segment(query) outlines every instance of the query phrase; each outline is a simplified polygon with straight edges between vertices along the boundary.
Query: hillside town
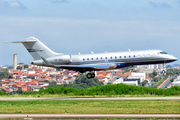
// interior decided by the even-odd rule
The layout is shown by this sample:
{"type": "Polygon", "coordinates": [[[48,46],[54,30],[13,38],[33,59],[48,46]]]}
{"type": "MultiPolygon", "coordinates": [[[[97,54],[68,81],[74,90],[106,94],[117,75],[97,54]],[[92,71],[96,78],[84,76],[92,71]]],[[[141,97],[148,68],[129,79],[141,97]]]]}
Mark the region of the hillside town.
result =
{"type": "MultiPolygon", "coordinates": [[[[9,73],[9,75],[13,77],[8,79],[7,78],[3,78],[0,82],[0,90],[4,90],[4,91],[9,93],[13,93],[20,89],[27,92],[34,91],[38,91],[43,88],[45,89],[48,88],[48,87],[51,82],[55,82],[57,85],[73,83],[78,77],[80,73],[73,71],[64,69],[60,70],[56,70],[55,68],[46,67],[33,65],[28,65],[28,67],[24,69],[24,65],[20,64],[17,66],[21,66],[21,70],[8,69],[9,73]]],[[[97,71],[95,72],[96,76],[97,79],[105,84],[117,84],[119,83],[130,84],[138,86],[142,85],[141,83],[146,80],[148,85],[152,83],[152,79],[149,75],[149,73],[152,73],[155,69],[154,69],[152,65],[150,66],[146,65],[148,66],[138,66],[124,70],[123,69],[119,69],[111,71],[97,71]]],[[[160,77],[161,73],[162,72],[158,72],[159,71],[157,70],[162,71],[160,68],[156,69],[156,70],[160,77]]],[[[176,68],[173,69],[179,69],[180,71],[180,67],[176,68]]],[[[2,66],[0,69],[3,69],[2,66]]],[[[167,68],[164,69],[167,70],[167,68]]],[[[158,65],[153,65],[156,66],[158,65]]]]}

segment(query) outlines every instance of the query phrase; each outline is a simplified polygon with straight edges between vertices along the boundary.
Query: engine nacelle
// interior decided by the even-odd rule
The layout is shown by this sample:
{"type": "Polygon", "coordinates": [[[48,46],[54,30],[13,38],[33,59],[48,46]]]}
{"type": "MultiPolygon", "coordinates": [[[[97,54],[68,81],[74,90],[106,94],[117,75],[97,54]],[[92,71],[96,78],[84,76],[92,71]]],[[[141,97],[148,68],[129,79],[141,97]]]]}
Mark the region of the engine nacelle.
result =
{"type": "Polygon", "coordinates": [[[32,61],[31,64],[34,65],[44,65],[44,64],[43,60],[34,60],[36,61],[32,61]]]}
{"type": "Polygon", "coordinates": [[[48,61],[53,64],[67,64],[71,63],[71,59],[70,55],[61,55],[63,56],[50,57],[52,58],[47,58],[47,62],[48,61]]]}
{"type": "MultiPolygon", "coordinates": [[[[58,56],[47,58],[45,58],[46,60],[52,64],[56,65],[60,65],[67,64],[71,63],[71,59],[70,55],[61,55],[63,56],[58,56]]],[[[43,60],[34,60],[36,61],[32,61],[31,64],[43,66],[47,66],[46,65],[43,60]]]]}

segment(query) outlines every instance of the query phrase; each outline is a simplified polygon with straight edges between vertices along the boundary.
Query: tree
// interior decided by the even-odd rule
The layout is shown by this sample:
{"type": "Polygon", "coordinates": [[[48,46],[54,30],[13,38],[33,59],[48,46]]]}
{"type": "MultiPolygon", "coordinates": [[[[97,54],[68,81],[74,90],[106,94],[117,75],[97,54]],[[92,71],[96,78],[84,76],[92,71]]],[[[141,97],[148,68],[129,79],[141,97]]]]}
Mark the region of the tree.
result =
{"type": "Polygon", "coordinates": [[[57,85],[55,81],[51,81],[53,82],[49,82],[49,87],[59,87],[61,85],[57,85]]]}
{"type": "Polygon", "coordinates": [[[173,78],[169,81],[173,82],[175,80],[173,78]]]}
{"type": "Polygon", "coordinates": [[[27,68],[29,68],[29,65],[24,65],[24,69],[27,68]]]}
{"type": "Polygon", "coordinates": [[[7,93],[6,92],[3,88],[2,91],[3,93],[7,93]]]}
{"type": "Polygon", "coordinates": [[[148,75],[150,76],[149,77],[153,78],[158,75],[157,74],[157,73],[158,72],[154,71],[148,75]]]}
{"type": "Polygon", "coordinates": [[[44,82],[49,83],[49,80],[45,80],[44,82]]]}
{"type": "Polygon", "coordinates": [[[11,66],[9,67],[7,68],[9,69],[13,69],[13,67],[11,66]]]}
{"type": "Polygon", "coordinates": [[[12,79],[14,77],[11,75],[9,75],[8,79],[12,79]]]}
{"type": "Polygon", "coordinates": [[[0,95],[7,95],[6,91],[3,89],[4,90],[0,91],[0,95]]]}
{"type": "Polygon", "coordinates": [[[154,80],[156,82],[160,81],[159,80],[158,77],[155,77],[154,80]]]}
{"type": "Polygon", "coordinates": [[[151,74],[150,72],[149,77],[154,78],[154,76],[152,72],[151,74]]]}
{"type": "Polygon", "coordinates": [[[148,83],[148,80],[145,80],[141,83],[143,87],[144,86],[148,83]]]}
{"type": "Polygon", "coordinates": [[[154,78],[156,75],[157,77],[157,72],[155,71],[153,71],[154,78]]]}
{"type": "Polygon", "coordinates": [[[23,67],[19,66],[18,65],[17,70],[22,70],[22,68],[23,67]]]}
{"type": "Polygon", "coordinates": [[[78,79],[77,79],[71,84],[64,84],[59,86],[67,87],[71,87],[79,89],[88,88],[99,85],[100,86],[104,84],[102,82],[98,82],[100,81],[96,78],[93,78],[89,79],[85,76],[87,75],[81,74],[79,74],[78,79]]]}
{"type": "Polygon", "coordinates": [[[20,88],[15,92],[18,94],[23,94],[23,92],[21,88],[20,88]]]}
{"type": "Polygon", "coordinates": [[[7,68],[3,69],[1,69],[0,72],[0,79],[5,78],[7,78],[8,80],[9,76],[9,72],[7,68]]]}
{"type": "Polygon", "coordinates": [[[166,71],[166,75],[169,76],[179,75],[180,71],[180,70],[176,69],[169,69],[166,71]]]}

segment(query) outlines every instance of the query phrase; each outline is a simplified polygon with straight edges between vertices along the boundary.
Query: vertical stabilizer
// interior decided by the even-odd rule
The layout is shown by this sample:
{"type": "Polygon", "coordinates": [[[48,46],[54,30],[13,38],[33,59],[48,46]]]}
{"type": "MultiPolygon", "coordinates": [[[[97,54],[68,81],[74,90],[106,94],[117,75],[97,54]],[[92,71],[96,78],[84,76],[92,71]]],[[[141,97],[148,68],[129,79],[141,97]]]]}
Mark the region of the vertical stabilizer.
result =
{"type": "Polygon", "coordinates": [[[28,51],[32,56],[34,59],[35,60],[40,60],[42,56],[44,58],[52,57],[57,55],[61,55],[57,53],[56,53],[50,49],[44,44],[39,40],[37,38],[33,37],[30,37],[24,40],[16,41],[12,41],[10,42],[17,43],[21,43],[25,46],[28,51]]]}

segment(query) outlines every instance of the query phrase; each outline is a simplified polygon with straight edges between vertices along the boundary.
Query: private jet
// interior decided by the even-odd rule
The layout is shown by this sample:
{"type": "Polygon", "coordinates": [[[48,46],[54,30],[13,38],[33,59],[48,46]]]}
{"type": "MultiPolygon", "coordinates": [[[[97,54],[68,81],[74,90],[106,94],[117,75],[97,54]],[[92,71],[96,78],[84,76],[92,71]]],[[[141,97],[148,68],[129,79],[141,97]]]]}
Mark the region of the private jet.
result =
{"type": "Polygon", "coordinates": [[[57,53],[53,51],[44,44],[41,41],[34,37],[29,37],[29,38],[22,40],[14,41],[10,41],[8,42],[17,43],[22,43],[35,60],[31,62],[31,64],[41,66],[45,66],[49,67],[60,68],[77,71],[83,73],[87,72],[86,76],[90,79],[95,77],[95,71],[108,70],[110,70],[122,68],[130,66],[138,65],[159,64],[167,63],[172,62],[177,60],[177,58],[171,55],[170,55],[164,51],[160,50],[153,50],[133,51],[120,52],[102,53],[81,54],[73,55],[65,55],[62,53],[57,53]]]}

